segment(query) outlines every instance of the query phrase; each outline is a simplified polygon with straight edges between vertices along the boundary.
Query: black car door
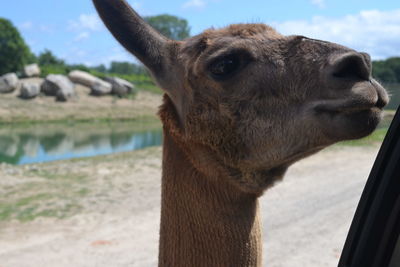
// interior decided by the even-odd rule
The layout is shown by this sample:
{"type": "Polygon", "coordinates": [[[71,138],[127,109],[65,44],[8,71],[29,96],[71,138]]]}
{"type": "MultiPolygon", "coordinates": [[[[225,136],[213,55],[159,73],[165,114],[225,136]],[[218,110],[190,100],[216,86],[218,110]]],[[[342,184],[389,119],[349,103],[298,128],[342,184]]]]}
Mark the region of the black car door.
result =
{"type": "Polygon", "coordinates": [[[378,154],[364,190],[353,220],[339,263],[339,267],[400,267],[400,242],[399,238],[400,230],[400,109],[399,107],[392,122],[388,132],[378,154]]]}

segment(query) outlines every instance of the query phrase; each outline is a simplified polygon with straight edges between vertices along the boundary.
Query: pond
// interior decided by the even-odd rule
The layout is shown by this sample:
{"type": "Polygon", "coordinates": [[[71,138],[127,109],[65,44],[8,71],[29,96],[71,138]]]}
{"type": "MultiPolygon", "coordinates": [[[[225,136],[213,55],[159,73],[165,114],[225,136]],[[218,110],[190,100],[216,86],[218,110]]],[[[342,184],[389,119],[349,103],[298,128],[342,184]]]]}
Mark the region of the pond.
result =
{"type": "MultiPolygon", "coordinates": [[[[162,130],[161,123],[155,119],[149,119],[132,122],[94,123],[85,123],[69,124],[65,123],[51,124],[17,125],[0,125],[0,163],[4,162],[17,165],[46,162],[58,160],[95,156],[140,149],[151,146],[158,146],[162,144],[162,130]]],[[[387,116],[380,125],[380,128],[387,129],[391,122],[392,116],[387,116]]]]}
{"type": "Polygon", "coordinates": [[[59,124],[42,124],[26,125],[0,126],[0,162],[4,162],[17,165],[85,157],[115,153],[140,149],[151,146],[159,146],[162,142],[162,132],[161,125],[158,121],[152,120],[147,120],[133,122],[99,123],[59,124]]]}

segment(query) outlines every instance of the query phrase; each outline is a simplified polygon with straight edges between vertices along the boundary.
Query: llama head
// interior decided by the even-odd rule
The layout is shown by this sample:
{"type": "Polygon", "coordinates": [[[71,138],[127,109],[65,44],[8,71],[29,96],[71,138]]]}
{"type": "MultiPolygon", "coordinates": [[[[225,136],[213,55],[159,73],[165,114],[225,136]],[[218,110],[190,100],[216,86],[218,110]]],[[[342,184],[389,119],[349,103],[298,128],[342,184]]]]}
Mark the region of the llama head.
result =
{"type": "Polygon", "coordinates": [[[161,112],[167,130],[174,134],[199,170],[206,173],[224,172],[235,185],[247,192],[260,193],[283,175],[289,165],[298,160],[340,140],[360,138],[369,134],[375,129],[381,117],[382,109],[389,101],[385,91],[371,76],[371,61],[369,56],[337,44],[307,38],[303,36],[283,36],[270,27],[263,24],[236,24],[217,30],[211,29],[184,41],[172,41],[162,36],[143,21],[128,5],[124,0],[94,0],[98,12],[109,29],[125,48],[134,54],[145,64],[167,96],[161,112]]]}

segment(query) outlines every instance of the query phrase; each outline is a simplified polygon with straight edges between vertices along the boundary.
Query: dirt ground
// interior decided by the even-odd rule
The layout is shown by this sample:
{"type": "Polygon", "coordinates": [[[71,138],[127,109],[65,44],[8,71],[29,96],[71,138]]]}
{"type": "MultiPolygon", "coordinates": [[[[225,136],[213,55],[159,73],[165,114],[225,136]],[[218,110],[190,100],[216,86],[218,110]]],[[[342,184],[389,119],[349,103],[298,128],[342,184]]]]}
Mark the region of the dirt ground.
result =
{"type": "MultiPolygon", "coordinates": [[[[13,93],[7,94],[0,94],[0,122],[39,121],[66,120],[84,120],[119,119],[130,119],[150,115],[154,116],[158,107],[161,103],[161,96],[143,91],[139,91],[134,99],[120,98],[113,96],[105,96],[97,97],[89,95],[90,88],[77,84],[75,88],[78,97],[67,102],[56,102],[54,97],[50,97],[42,95],[30,100],[24,100],[18,97],[20,91],[16,89],[13,93]]],[[[35,83],[40,83],[43,79],[37,78],[21,79],[22,82],[27,81],[35,83]]]]}
{"type": "MultiPolygon", "coordinates": [[[[123,266],[148,267],[157,265],[159,216],[160,212],[160,186],[161,148],[157,147],[126,153],[92,158],[23,166],[0,165],[0,250],[0,267],[19,267],[40,266],[44,267],[123,266]]],[[[264,267],[313,267],[336,266],[356,206],[377,152],[378,146],[353,147],[349,146],[336,146],[323,151],[292,166],[283,182],[268,191],[261,199],[264,239],[264,267]]]]}

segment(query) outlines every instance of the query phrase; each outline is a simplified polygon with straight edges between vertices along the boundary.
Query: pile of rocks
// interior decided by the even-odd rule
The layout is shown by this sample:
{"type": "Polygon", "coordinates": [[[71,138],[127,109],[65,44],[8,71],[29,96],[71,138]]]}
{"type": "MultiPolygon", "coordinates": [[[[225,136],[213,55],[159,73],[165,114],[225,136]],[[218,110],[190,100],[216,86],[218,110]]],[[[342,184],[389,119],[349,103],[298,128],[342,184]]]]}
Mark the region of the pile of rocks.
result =
{"type": "MultiPolygon", "coordinates": [[[[35,83],[28,80],[19,80],[17,75],[14,73],[10,73],[0,76],[0,93],[10,93],[16,90],[20,91],[19,97],[23,99],[31,99],[36,97],[42,93],[47,96],[54,96],[57,101],[67,101],[76,97],[75,84],[80,84],[89,87],[93,96],[101,96],[111,94],[121,96],[131,93],[134,89],[134,85],[127,81],[116,77],[107,77],[103,80],[83,71],[77,70],[69,72],[68,76],[57,74],[50,74],[40,83],[35,83]]],[[[29,78],[40,76],[41,70],[37,64],[32,64],[24,67],[24,76],[29,78]]]]}
{"type": "Polygon", "coordinates": [[[111,94],[122,96],[128,94],[132,92],[134,88],[133,84],[125,80],[115,77],[107,77],[103,80],[83,71],[76,70],[71,72],[67,75],[73,82],[87,86],[91,89],[91,94],[96,96],[100,96],[104,95],[111,94]]]}

